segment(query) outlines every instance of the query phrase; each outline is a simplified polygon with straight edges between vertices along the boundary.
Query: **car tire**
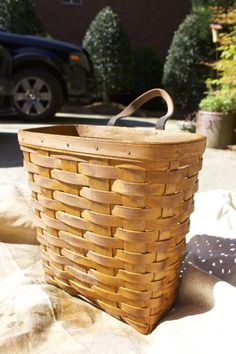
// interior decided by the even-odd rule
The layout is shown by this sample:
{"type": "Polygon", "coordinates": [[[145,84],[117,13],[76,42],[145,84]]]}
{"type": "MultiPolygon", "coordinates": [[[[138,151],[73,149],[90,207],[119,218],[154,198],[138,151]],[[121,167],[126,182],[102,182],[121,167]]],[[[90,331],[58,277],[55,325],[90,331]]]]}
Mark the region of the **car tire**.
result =
{"type": "Polygon", "coordinates": [[[56,77],[47,71],[35,68],[30,68],[17,72],[13,77],[13,105],[20,119],[31,122],[39,122],[48,120],[54,117],[55,113],[63,106],[63,95],[61,86],[56,77]]]}

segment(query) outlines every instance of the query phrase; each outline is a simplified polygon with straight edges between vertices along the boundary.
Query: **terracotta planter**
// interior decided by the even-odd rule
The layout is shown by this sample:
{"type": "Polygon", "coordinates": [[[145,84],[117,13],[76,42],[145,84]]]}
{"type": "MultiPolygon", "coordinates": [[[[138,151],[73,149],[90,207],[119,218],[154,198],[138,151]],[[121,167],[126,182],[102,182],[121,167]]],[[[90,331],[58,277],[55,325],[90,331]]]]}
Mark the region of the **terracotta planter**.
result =
{"type": "Polygon", "coordinates": [[[214,148],[226,148],[227,146],[236,142],[236,135],[235,131],[236,125],[236,113],[225,113],[215,112],[199,111],[197,115],[197,122],[196,133],[204,135],[207,137],[207,147],[214,148]]]}

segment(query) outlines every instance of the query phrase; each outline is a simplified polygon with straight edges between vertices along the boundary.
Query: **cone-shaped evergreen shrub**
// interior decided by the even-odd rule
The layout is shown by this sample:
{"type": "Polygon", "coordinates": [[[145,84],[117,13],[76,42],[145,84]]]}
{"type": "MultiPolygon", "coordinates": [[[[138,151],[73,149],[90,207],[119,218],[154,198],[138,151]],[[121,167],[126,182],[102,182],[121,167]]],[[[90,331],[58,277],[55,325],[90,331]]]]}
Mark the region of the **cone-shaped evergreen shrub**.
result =
{"type": "Polygon", "coordinates": [[[198,106],[198,104],[203,96],[205,89],[205,82],[209,75],[210,68],[205,63],[211,61],[214,55],[214,48],[211,37],[211,32],[209,27],[210,13],[206,8],[197,8],[192,14],[188,15],[175,33],[173,39],[164,68],[163,81],[164,86],[172,96],[176,105],[183,109],[190,109],[195,110],[198,106]]]}
{"type": "Polygon", "coordinates": [[[105,102],[109,101],[111,96],[124,92],[129,92],[132,88],[132,58],[129,39],[123,27],[119,16],[109,7],[105,7],[96,17],[92,22],[83,40],[83,46],[88,52],[93,63],[95,76],[96,76],[98,96],[102,97],[105,102]]]}
{"type": "Polygon", "coordinates": [[[44,30],[42,24],[36,12],[35,6],[32,0],[0,0],[0,27],[1,27],[9,31],[18,33],[23,34],[33,34],[44,35],[44,30]]]}

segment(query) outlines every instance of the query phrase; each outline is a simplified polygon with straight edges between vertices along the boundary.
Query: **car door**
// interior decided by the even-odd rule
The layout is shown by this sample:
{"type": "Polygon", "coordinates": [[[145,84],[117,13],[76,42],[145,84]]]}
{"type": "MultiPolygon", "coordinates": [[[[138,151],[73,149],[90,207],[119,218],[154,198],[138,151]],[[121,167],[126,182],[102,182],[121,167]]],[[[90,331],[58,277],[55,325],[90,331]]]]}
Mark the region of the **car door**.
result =
{"type": "Polygon", "coordinates": [[[12,60],[10,55],[8,51],[1,45],[0,46],[0,108],[2,108],[9,105],[12,92],[11,78],[12,60]]]}

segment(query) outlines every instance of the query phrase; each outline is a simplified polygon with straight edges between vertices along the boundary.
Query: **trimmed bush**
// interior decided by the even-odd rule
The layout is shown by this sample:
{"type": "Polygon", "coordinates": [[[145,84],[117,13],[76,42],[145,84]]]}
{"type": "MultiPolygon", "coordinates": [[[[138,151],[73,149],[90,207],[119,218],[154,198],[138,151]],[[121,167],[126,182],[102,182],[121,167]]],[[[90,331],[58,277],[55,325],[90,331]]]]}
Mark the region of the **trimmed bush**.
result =
{"type": "Polygon", "coordinates": [[[161,82],[163,70],[163,65],[160,60],[158,56],[157,51],[152,46],[148,45],[143,45],[133,51],[134,65],[134,80],[135,86],[134,93],[136,96],[150,89],[161,86],[161,82]]]}
{"type": "Polygon", "coordinates": [[[187,108],[194,110],[197,108],[200,101],[206,88],[205,81],[210,73],[210,68],[204,64],[210,61],[214,56],[214,49],[211,37],[211,32],[209,26],[210,12],[203,8],[199,8],[189,15],[188,15],[175,33],[173,39],[164,68],[163,82],[164,86],[172,96],[176,105],[183,109],[187,108]]]}
{"type": "Polygon", "coordinates": [[[110,7],[105,7],[96,17],[92,22],[88,30],[85,35],[83,42],[83,46],[88,52],[93,63],[95,76],[96,76],[98,96],[102,97],[104,102],[108,102],[112,96],[118,95],[125,92],[130,92],[132,89],[132,57],[128,35],[126,33],[119,17],[110,7]]]}
{"type": "Polygon", "coordinates": [[[32,0],[5,0],[0,2],[0,27],[1,27],[9,31],[18,33],[22,34],[43,35],[45,34],[42,24],[36,12],[35,6],[32,0]]]}
{"type": "Polygon", "coordinates": [[[213,6],[217,6],[226,7],[233,6],[236,2],[235,0],[193,0],[191,1],[193,6],[193,7],[206,6],[204,7],[213,6]]]}
{"type": "Polygon", "coordinates": [[[222,112],[226,113],[230,112],[234,112],[236,111],[236,107],[235,92],[234,92],[230,95],[223,92],[221,92],[217,94],[219,95],[209,95],[201,100],[199,107],[201,110],[211,112],[222,112]]]}
{"type": "Polygon", "coordinates": [[[0,28],[7,30],[9,27],[9,3],[6,1],[0,1],[0,28]]]}

